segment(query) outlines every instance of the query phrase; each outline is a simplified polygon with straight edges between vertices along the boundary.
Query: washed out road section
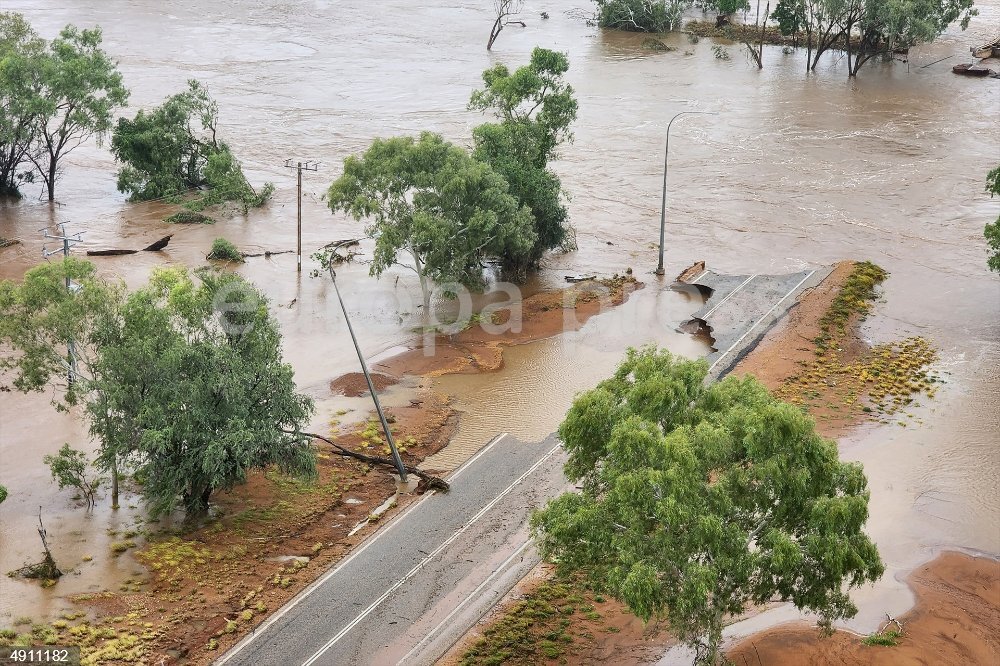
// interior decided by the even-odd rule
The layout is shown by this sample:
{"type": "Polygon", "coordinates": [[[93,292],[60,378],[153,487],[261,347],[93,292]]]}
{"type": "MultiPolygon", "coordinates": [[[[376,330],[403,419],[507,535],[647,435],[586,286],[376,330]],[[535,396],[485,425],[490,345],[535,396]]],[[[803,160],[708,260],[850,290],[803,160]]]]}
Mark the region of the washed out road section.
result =
{"type": "Polygon", "coordinates": [[[748,275],[722,275],[709,270],[693,278],[689,284],[710,288],[713,292],[701,309],[693,315],[693,319],[702,321],[707,325],[714,340],[714,351],[707,356],[712,377],[721,378],[747,353],[753,348],[772,326],[780,320],[796,302],[802,292],[821,283],[831,272],[829,266],[787,274],[777,275],[752,274],[748,275]]]}
{"type": "Polygon", "coordinates": [[[497,583],[495,572],[520,563],[518,552],[526,540],[526,524],[531,511],[568,487],[561,471],[565,456],[554,435],[535,443],[521,442],[510,436],[501,436],[452,475],[450,492],[428,494],[393,519],[339,564],[216,662],[220,666],[270,666],[398,663],[405,655],[425,651],[421,641],[450,616],[468,595],[477,596],[497,583]]]}

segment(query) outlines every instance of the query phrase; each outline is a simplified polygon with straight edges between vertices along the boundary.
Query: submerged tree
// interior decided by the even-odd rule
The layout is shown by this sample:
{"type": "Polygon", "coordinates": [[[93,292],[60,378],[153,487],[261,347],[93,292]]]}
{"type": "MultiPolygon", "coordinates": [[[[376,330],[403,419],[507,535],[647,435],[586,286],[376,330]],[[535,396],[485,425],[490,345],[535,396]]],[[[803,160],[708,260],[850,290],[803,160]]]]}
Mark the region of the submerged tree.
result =
{"type": "Polygon", "coordinates": [[[491,29],[487,45],[487,50],[490,50],[501,32],[507,25],[517,24],[523,27],[526,25],[521,21],[512,20],[511,17],[519,14],[523,5],[523,0],[494,0],[494,9],[496,14],[496,18],[491,29]]]}
{"type": "Polygon", "coordinates": [[[237,202],[245,214],[249,208],[263,205],[273,191],[273,184],[267,183],[259,193],[249,183],[238,160],[234,157],[228,145],[218,138],[218,106],[198,80],[189,80],[187,90],[167,98],[163,104],[148,111],[140,110],[133,119],[120,118],[112,136],[112,151],[122,166],[118,174],[118,189],[135,201],[147,200],[184,194],[195,188],[204,187],[209,190],[207,194],[188,202],[188,208],[199,209],[225,202],[237,202]]]}
{"type": "Polygon", "coordinates": [[[28,161],[33,150],[37,150],[36,133],[36,119],[45,106],[41,94],[42,63],[46,50],[46,44],[35,32],[21,14],[0,11],[0,195],[18,195],[18,185],[31,180],[32,171],[20,169],[28,161]]]}
{"type": "Polygon", "coordinates": [[[84,500],[88,509],[94,507],[96,502],[96,494],[103,480],[98,476],[91,474],[86,456],[83,452],[72,448],[66,442],[56,455],[47,455],[43,457],[43,461],[50,469],[53,478],[57,483],[60,490],[67,487],[75,489],[84,500]]]}
{"type": "Polygon", "coordinates": [[[597,7],[597,22],[600,27],[629,31],[646,32],[665,32],[680,26],[680,17],[684,6],[689,3],[684,0],[672,0],[669,4],[664,0],[595,0],[597,7]]]}
{"type": "Polygon", "coordinates": [[[474,158],[488,164],[508,182],[510,191],[522,205],[530,209],[534,224],[535,240],[530,252],[523,254],[509,254],[504,257],[504,267],[508,272],[521,273],[538,262],[546,251],[568,244],[568,214],[563,204],[560,179],[547,167],[559,145],[573,138],[568,126],[576,119],[577,107],[573,89],[563,78],[570,65],[564,54],[535,47],[529,63],[512,72],[506,66],[499,64],[483,72],[484,89],[472,92],[469,108],[494,114],[497,121],[480,125],[473,130],[474,158]]]}
{"type": "Polygon", "coordinates": [[[280,360],[281,336],[262,295],[238,276],[202,271],[199,284],[183,269],[155,270],[149,286],[128,296],[122,286],[100,281],[91,263],[70,258],[31,269],[22,284],[0,281],[0,342],[13,351],[0,357],[0,366],[14,370],[14,386],[23,391],[41,390],[53,383],[66,389],[59,392],[59,406],[82,403],[90,423],[90,433],[101,443],[98,464],[105,469],[130,468],[146,480],[141,489],[153,515],[168,512],[180,503],[191,516],[204,511],[213,492],[242,482],[250,470],[276,465],[283,471],[309,477],[314,473],[315,456],[310,444],[298,432],[312,411],[310,399],[296,392],[291,367],[280,360]],[[65,289],[66,276],[80,286],[74,293],[65,289]],[[74,363],[68,360],[67,342],[74,341],[74,363]],[[62,378],[71,370],[75,380],[67,386],[62,378]]]}
{"type": "MultiPolygon", "coordinates": [[[[989,252],[988,261],[988,266],[992,271],[1000,272],[1000,217],[999,215],[997,221],[986,225],[984,234],[986,238],[989,252]]],[[[987,174],[987,184],[986,189],[990,193],[991,198],[995,195],[1000,195],[1000,165],[987,174]]]]}
{"type": "Polygon", "coordinates": [[[596,587],[625,602],[642,619],[665,615],[673,633],[696,650],[696,663],[715,664],[725,618],[739,615],[749,606],[780,599],[819,614],[822,627],[857,612],[846,591],[881,577],[883,566],[875,546],[862,530],[868,516],[867,483],[860,464],[839,462],[836,444],[817,435],[813,420],[796,407],[777,401],[754,377],[730,378],[706,387],[707,363],[675,359],[666,351],[631,349],[614,376],[576,398],[558,432],[569,454],[566,473],[583,491],[563,494],[533,516],[532,524],[544,556],[555,561],[560,572],[584,571],[596,587]]]}
{"type": "Polygon", "coordinates": [[[327,196],[330,210],[347,212],[357,220],[369,220],[368,233],[375,238],[376,246],[370,273],[376,277],[393,265],[403,265],[415,271],[420,281],[426,313],[430,306],[431,283],[456,283],[478,291],[484,284],[483,263],[489,256],[511,261],[527,256],[536,242],[530,211],[508,192],[507,182],[488,165],[472,159],[466,151],[443,140],[439,135],[424,132],[417,141],[411,137],[376,139],[362,156],[345,158],[343,175],[331,184],[327,196]],[[398,262],[401,251],[410,257],[412,264],[398,262]]]}
{"type": "Polygon", "coordinates": [[[55,186],[61,171],[61,160],[81,144],[95,136],[99,141],[111,130],[114,111],[126,105],[129,96],[116,65],[100,47],[102,40],[101,28],[81,30],[69,24],[51,44],[41,63],[40,111],[35,117],[34,122],[38,151],[29,151],[28,155],[46,186],[49,202],[55,199],[55,186]]]}

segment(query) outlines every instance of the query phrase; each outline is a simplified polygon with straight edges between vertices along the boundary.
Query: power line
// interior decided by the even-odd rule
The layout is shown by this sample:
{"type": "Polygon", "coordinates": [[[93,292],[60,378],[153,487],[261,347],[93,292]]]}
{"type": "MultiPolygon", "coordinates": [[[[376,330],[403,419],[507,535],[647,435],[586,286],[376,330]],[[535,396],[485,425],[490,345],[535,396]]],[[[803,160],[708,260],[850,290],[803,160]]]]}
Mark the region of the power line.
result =
{"type": "MultiPolygon", "coordinates": [[[[81,232],[76,232],[71,236],[67,235],[66,228],[66,223],[58,223],[59,235],[51,235],[47,228],[40,229],[43,234],[43,238],[62,241],[62,250],[47,251],[43,243],[42,253],[43,257],[47,258],[62,252],[64,259],[64,269],[66,269],[65,261],[69,256],[72,245],[82,242],[81,232]]],[[[72,387],[77,373],[76,366],[76,360],[74,340],[71,336],[67,341],[68,359],[68,366],[67,377],[68,385],[72,387]]],[[[81,286],[73,283],[67,269],[65,280],[67,292],[73,295],[81,286]]]]}
{"type": "Polygon", "coordinates": [[[299,161],[293,164],[291,159],[287,159],[284,164],[285,168],[293,169],[297,169],[297,272],[301,272],[302,264],[302,242],[301,238],[302,232],[302,173],[304,170],[309,171],[318,171],[319,163],[314,161],[299,161]]]}

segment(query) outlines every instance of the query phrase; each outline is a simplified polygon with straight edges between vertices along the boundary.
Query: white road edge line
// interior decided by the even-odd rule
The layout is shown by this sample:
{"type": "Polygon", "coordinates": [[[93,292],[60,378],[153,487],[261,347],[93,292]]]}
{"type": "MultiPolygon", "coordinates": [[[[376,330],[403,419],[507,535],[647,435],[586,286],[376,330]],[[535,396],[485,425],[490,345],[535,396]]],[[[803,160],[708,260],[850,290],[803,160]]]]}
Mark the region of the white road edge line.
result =
{"type": "MultiPolygon", "coordinates": [[[[436,494],[436,490],[431,490],[422,498],[398,515],[380,531],[374,534],[349,556],[332,569],[304,589],[236,645],[225,655],[215,662],[215,666],[222,666],[244,649],[271,626],[332,577],[379,539],[387,533],[409,513],[436,494]]],[[[447,480],[451,482],[472,463],[510,434],[505,432],[497,436],[489,443],[452,473],[447,480]]]]}
{"type": "Polygon", "coordinates": [[[806,281],[816,273],[816,270],[812,270],[797,284],[746,331],[743,335],[712,364],[709,369],[709,373],[738,345],[765,319],[806,281]]]}
{"type": "Polygon", "coordinates": [[[397,662],[397,666],[402,666],[422,647],[434,638],[437,633],[468,603],[474,600],[484,587],[490,583],[497,575],[502,573],[510,563],[530,546],[532,542],[529,538],[517,549],[469,594],[437,625],[407,653],[397,662]]]}
{"type": "Polygon", "coordinates": [[[301,666],[311,666],[327,651],[377,608],[397,589],[416,574],[434,558],[477,522],[518,485],[546,461],[561,447],[561,443],[557,443],[525,472],[485,506],[466,523],[441,544],[388,589],[367,608],[349,623],[309,659],[304,662],[301,666]]]}
{"type": "Polygon", "coordinates": [[[759,275],[757,274],[751,274],[748,278],[729,293],[720,301],[701,317],[702,319],[706,319],[747,285],[751,281],[759,275]]]}

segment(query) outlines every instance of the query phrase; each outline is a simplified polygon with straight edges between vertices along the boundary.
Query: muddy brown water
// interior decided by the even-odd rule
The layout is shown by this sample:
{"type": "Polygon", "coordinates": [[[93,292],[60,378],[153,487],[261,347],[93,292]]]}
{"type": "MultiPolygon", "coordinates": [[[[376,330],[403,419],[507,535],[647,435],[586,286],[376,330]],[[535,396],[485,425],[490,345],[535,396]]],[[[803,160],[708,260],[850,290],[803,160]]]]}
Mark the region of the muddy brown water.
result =
{"type": "MultiPolygon", "coordinates": [[[[275,200],[263,210],[208,226],[171,227],[160,220],[173,209],[160,203],[130,204],[115,190],[114,163],[107,152],[89,143],[69,156],[55,207],[37,201],[34,189],[19,203],[0,204],[0,236],[20,238],[23,245],[0,251],[0,277],[16,278],[41,258],[40,228],[57,221],[86,232],[79,248],[143,247],[168,232],[176,234],[166,252],[98,259],[100,270],[137,286],[157,264],[202,265],[212,239],[224,235],[246,251],[294,249],[294,175],[282,166],[286,158],[320,160],[321,169],[305,176],[303,247],[310,251],[328,240],[360,236],[360,224],[328,213],[320,198],[345,155],[363,150],[373,137],[433,130],[463,144],[480,117],[464,108],[482,70],[498,62],[522,64],[536,44],[567,52],[580,105],[574,143],[563,147],[559,163],[580,250],[551,257],[527,290],[560,286],[564,274],[596,271],[607,275],[630,265],[650,285],[623,309],[599,316],[578,333],[510,350],[505,369],[496,375],[441,379],[468,412],[456,440],[468,448],[505,429],[527,437],[551,432],[572,396],[608,374],[626,345],[654,341],[693,356],[706,347],[673,330],[690,312],[681,296],[661,291],[654,277],[664,134],[672,114],[686,110],[718,110],[719,116],[686,117],[672,129],[666,258],[669,276],[702,258],[715,270],[744,273],[793,271],[846,258],[872,259],[892,271],[883,302],[864,330],[874,342],[920,333],[938,344],[949,385],[919,411],[922,427],[865,427],[841,443],[844,456],[864,462],[873,493],[870,527],[890,568],[880,584],[862,593],[861,625],[911,602],[902,576],[943,546],[1000,552],[1000,280],[986,272],[982,225],[997,216],[997,204],[983,192],[984,175],[1000,158],[995,121],[1000,82],[953,76],[950,65],[967,60],[968,46],[992,39],[1000,26],[1000,3],[988,0],[966,34],[953,29],[936,44],[913,50],[909,64],[868,63],[856,81],[847,81],[843,54],[830,53],[811,77],[803,74],[803,56],[768,47],[762,72],[750,67],[734,45],[728,62],[713,57],[710,39],[691,45],[682,34],[665,38],[677,51],[655,54],[640,48],[640,36],[602,33],[577,17],[586,2],[529,3],[525,28],[505,29],[492,53],[485,52],[490,3],[445,3],[286,1],[161,2],[2,0],[2,10],[22,11],[47,38],[67,22],[104,27],[105,48],[118,60],[132,94],[130,111],[157,103],[193,76],[205,83],[221,105],[221,133],[243,160],[252,180],[277,182],[275,200]]],[[[42,504],[58,558],[72,573],[52,590],[0,576],[0,625],[17,615],[60,608],[63,594],[116,587],[141,569],[127,556],[111,557],[109,529],[133,524],[136,508],[112,515],[105,500],[89,518],[49,482],[40,458],[66,441],[85,446],[85,430],[74,416],[55,414],[44,395],[0,395],[0,480],[12,493],[0,510],[0,567],[6,572],[38,556],[33,517],[42,504]]],[[[318,425],[344,404],[329,396],[328,381],[357,367],[329,282],[296,274],[294,255],[250,259],[239,271],[267,291],[286,337],[285,349],[301,387],[319,400],[318,425]]],[[[417,287],[405,270],[372,280],[360,264],[340,270],[344,293],[367,354],[374,356],[406,343],[417,320],[417,287]]]]}

